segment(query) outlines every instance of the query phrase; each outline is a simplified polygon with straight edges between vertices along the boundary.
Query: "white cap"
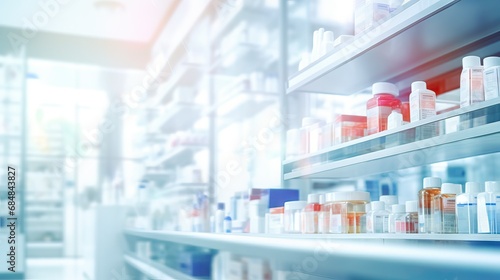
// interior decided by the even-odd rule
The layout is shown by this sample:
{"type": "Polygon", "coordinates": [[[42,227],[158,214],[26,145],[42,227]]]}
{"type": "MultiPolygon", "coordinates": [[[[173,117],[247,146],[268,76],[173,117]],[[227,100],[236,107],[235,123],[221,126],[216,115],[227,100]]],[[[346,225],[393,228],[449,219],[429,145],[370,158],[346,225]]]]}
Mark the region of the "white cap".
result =
{"type": "Polygon", "coordinates": [[[463,68],[469,68],[481,66],[481,62],[479,57],[477,56],[467,56],[462,59],[463,68]]]}
{"type": "Polygon", "coordinates": [[[291,210],[302,210],[307,204],[307,202],[305,201],[290,201],[284,203],[284,211],[291,210]]]}
{"type": "Polygon", "coordinates": [[[318,119],[311,117],[304,117],[302,120],[302,127],[307,126],[308,126],[318,123],[319,121],[318,119]]]}
{"type": "Polygon", "coordinates": [[[406,208],[406,212],[410,213],[413,212],[418,212],[418,206],[417,201],[407,201],[405,202],[406,208]]]}
{"type": "Polygon", "coordinates": [[[313,203],[319,203],[320,199],[320,194],[309,194],[307,198],[307,202],[308,204],[313,203]]]}
{"type": "Polygon", "coordinates": [[[402,204],[395,204],[391,206],[392,213],[406,213],[406,206],[402,204]]]}
{"type": "Polygon", "coordinates": [[[333,43],[334,39],[334,35],[332,31],[325,31],[323,34],[323,43],[328,42],[329,42],[333,43]]]}
{"type": "Polygon", "coordinates": [[[440,178],[434,177],[425,177],[423,180],[423,187],[426,188],[438,188],[441,186],[442,182],[440,178]]]}
{"type": "Polygon", "coordinates": [[[462,189],[461,184],[445,183],[443,183],[441,189],[441,194],[458,194],[462,193],[462,189]]]}
{"type": "Polygon", "coordinates": [[[465,193],[477,193],[481,192],[481,187],[480,183],[474,182],[466,182],[465,187],[465,193]]]}
{"type": "Polygon", "coordinates": [[[377,82],[372,85],[372,93],[373,95],[377,94],[381,94],[383,93],[387,94],[391,94],[395,96],[399,96],[399,91],[395,84],[384,82],[377,82]]]}
{"type": "Polygon", "coordinates": [[[488,181],[486,182],[485,183],[485,192],[500,192],[500,181],[488,181]]]}
{"type": "Polygon", "coordinates": [[[324,204],[325,202],[325,194],[320,194],[319,197],[319,202],[320,204],[324,204]]]}
{"type": "Polygon", "coordinates": [[[325,199],[328,202],[353,201],[364,201],[369,202],[370,200],[370,193],[368,192],[357,191],[353,191],[351,192],[337,192],[327,193],[325,199]]]}
{"type": "Polygon", "coordinates": [[[425,90],[427,89],[426,82],[422,81],[416,81],[411,84],[411,89],[412,93],[414,91],[421,90],[425,90]]]}
{"type": "Polygon", "coordinates": [[[381,210],[385,210],[385,203],[382,201],[374,201],[370,203],[371,205],[371,210],[374,211],[381,210]]]}
{"type": "Polygon", "coordinates": [[[398,204],[398,197],[394,195],[383,195],[381,196],[380,196],[379,200],[384,202],[387,205],[391,205],[398,204]]]}
{"type": "Polygon", "coordinates": [[[484,69],[485,69],[496,66],[500,66],[500,57],[493,56],[491,57],[487,57],[483,59],[483,61],[484,69]]]}

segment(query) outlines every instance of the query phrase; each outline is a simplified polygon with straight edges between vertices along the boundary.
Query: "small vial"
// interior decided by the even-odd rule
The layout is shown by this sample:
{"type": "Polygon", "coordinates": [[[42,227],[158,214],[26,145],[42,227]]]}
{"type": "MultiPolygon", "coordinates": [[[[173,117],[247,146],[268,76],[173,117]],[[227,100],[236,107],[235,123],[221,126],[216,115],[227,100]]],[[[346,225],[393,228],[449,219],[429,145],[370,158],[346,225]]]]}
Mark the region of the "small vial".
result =
{"type": "Polygon", "coordinates": [[[389,228],[388,229],[389,233],[401,233],[405,230],[401,230],[401,228],[405,223],[406,209],[405,205],[395,204],[393,205],[392,206],[392,210],[389,216],[388,224],[389,228]]]}
{"type": "Polygon", "coordinates": [[[372,201],[371,204],[371,211],[367,215],[367,225],[366,225],[368,233],[388,233],[388,222],[389,212],[385,208],[385,203],[381,201],[372,201]]]}
{"type": "Polygon", "coordinates": [[[456,218],[456,196],[462,193],[462,188],[460,184],[443,183],[441,189],[441,193],[434,197],[433,211],[434,215],[433,222],[433,233],[444,233],[448,234],[457,233],[456,218]]]}
{"type": "Polygon", "coordinates": [[[419,226],[419,233],[432,233],[432,217],[433,219],[432,210],[432,206],[434,201],[434,197],[440,194],[441,190],[441,179],[436,177],[427,177],[423,179],[423,189],[419,191],[418,195],[419,201],[418,208],[419,218],[418,216],[419,226]]]}
{"type": "Polygon", "coordinates": [[[456,197],[457,221],[457,229],[458,233],[465,234],[469,234],[478,233],[477,224],[477,196],[481,191],[481,184],[474,182],[467,182],[465,186],[465,193],[461,194],[456,197]]]}
{"type": "Polygon", "coordinates": [[[308,194],[307,204],[303,210],[303,225],[302,232],[311,234],[318,233],[319,215],[321,211],[321,205],[319,201],[320,194],[308,194]]]}
{"type": "Polygon", "coordinates": [[[392,206],[398,204],[398,197],[395,195],[382,195],[381,197],[380,195],[379,201],[381,201],[385,203],[385,209],[390,212],[392,211],[392,206]]]}
{"type": "Polygon", "coordinates": [[[485,184],[485,192],[479,193],[477,197],[478,205],[478,233],[483,233],[496,234],[500,233],[500,209],[498,209],[498,205],[500,205],[500,181],[487,181],[485,184]]]}
{"type": "Polygon", "coordinates": [[[418,205],[418,201],[407,201],[405,204],[406,208],[406,212],[407,212],[405,217],[406,225],[406,233],[418,233],[419,224],[418,205]]]}

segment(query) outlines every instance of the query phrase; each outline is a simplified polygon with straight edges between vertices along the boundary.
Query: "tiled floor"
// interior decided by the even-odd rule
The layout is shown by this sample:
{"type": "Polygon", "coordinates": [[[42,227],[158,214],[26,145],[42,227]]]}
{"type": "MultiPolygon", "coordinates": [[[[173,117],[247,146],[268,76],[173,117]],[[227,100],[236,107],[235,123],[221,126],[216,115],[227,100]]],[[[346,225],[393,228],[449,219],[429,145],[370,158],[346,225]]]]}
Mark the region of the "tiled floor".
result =
{"type": "Polygon", "coordinates": [[[72,258],[57,258],[51,259],[35,258],[27,259],[27,271],[26,280],[86,280],[83,275],[82,261],[78,259],[72,258]]]}

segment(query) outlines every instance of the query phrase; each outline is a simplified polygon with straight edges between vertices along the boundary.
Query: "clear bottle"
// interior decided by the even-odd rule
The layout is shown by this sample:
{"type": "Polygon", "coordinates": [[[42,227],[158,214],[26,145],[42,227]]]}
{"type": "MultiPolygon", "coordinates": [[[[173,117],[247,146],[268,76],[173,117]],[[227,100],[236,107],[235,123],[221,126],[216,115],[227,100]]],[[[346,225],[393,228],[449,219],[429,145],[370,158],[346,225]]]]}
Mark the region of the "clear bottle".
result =
{"type": "Polygon", "coordinates": [[[457,229],[458,233],[465,234],[471,234],[478,233],[477,224],[477,196],[481,191],[481,184],[474,182],[467,182],[465,186],[465,193],[458,195],[456,199],[457,225],[457,229]]]}
{"type": "Polygon", "coordinates": [[[307,204],[303,210],[302,224],[303,224],[302,232],[310,234],[318,233],[319,217],[321,210],[321,205],[319,201],[320,194],[308,194],[307,204]]]}
{"type": "Polygon", "coordinates": [[[215,226],[214,226],[216,234],[217,233],[223,233],[224,231],[224,227],[225,209],[225,204],[223,203],[218,203],[217,205],[217,209],[215,213],[215,226]]]}
{"type": "Polygon", "coordinates": [[[456,196],[462,193],[462,187],[460,184],[444,183],[441,188],[441,193],[434,197],[433,212],[434,217],[432,222],[433,224],[433,233],[441,233],[450,234],[457,233],[456,216],[456,196]]]}
{"type": "Polygon", "coordinates": [[[374,201],[370,203],[371,205],[371,211],[367,213],[366,224],[367,233],[388,233],[388,224],[389,212],[385,208],[385,203],[381,201],[374,201]]]}
{"type": "Polygon", "coordinates": [[[369,192],[353,191],[351,192],[337,192],[327,193],[325,197],[325,210],[328,211],[329,218],[328,231],[330,233],[366,233],[366,224],[364,223],[366,214],[365,210],[365,206],[370,200],[370,196],[369,192]]]}
{"type": "Polygon", "coordinates": [[[397,96],[399,95],[399,91],[397,87],[393,84],[384,82],[379,82],[372,85],[372,93],[373,97],[367,101],[367,133],[368,135],[387,130],[388,121],[388,117],[394,109],[399,109],[401,103],[397,96]]]}
{"type": "Polygon", "coordinates": [[[392,206],[398,204],[398,197],[395,195],[383,195],[379,197],[379,201],[381,201],[385,203],[385,209],[390,212],[392,212],[392,206]]]}
{"type": "Polygon", "coordinates": [[[388,227],[389,225],[388,232],[391,233],[401,233],[401,225],[402,221],[404,224],[406,213],[406,209],[405,205],[397,204],[393,204],[391,208],[393,209],[389,215],[388,227]]]}
{"type": "Polygon", "coordinates": [[[432,233],[432,206],[434,201],[434,197],[440,194],[441,188],[441,179],[436,177],[427,177],[423,179],[423,189],[419,191],[418,196],[419,201],[418,206],[418,211],[419,215],[418,219],[419,223],[419,233],[432,233]]]}
{"type": "Polygon", "coordinates": [[[406,208],[405,225],[405,232],[408,233],[418,233],[419,224],[418,205],[418,201],[407,201],[405,204],[406,208]]]}
{"type": "Polygon", "coordinates": [[[496,234],[500,233],[500,209],[497,208],[500,204],[500,181],[486,181],[485,184],[485,192],[479,193],[477,197],[478,225],[478,233],[485,233],[496,234]]]}
{"type": "Polygon", "coordinates": [[[467,56],[462,59],[463,69],[461,74],[460,83],[460,107],[466,107],[472,104],[480,102],[485,100],[483,82],[483,68],[481,65],[480,58],[477,56],[467,56]]]}
{"type": "Polygon", "coordinates": [[[489,100],[500,97],[500,57],[488,57],[483,60],[484,68],[484,84],[485,100],[489,100]]]}
{"type": "Polygon", "coordinates": [[[301,233],[302,229],[302,212],[308,202],[304,201],[290,201],[284,203],[284,231],[287,233],[301,233]]]}

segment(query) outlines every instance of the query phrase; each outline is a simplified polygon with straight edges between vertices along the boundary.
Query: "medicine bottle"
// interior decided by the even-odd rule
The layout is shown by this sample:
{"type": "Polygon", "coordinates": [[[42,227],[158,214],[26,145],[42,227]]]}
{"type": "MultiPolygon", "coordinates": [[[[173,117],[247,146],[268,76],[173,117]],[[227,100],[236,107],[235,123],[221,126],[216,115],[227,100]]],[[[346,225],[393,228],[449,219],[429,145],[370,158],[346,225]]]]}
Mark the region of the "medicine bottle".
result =
{"type": "Polygon", "coordinates": [[[419,222],[418,211],[418,202],[416,201],[407,201],[405,204],[406,208],[405,225],[405,232],[408,233],[418,233],[419,222]]]}
{"type": "Polygon", "coordinates": [[[370,196],[369,192],[353,191],[351,192],[337,192],[327,193],[325,197],[325,210],[328,211],[329,219],[329,233],[365,233],[366,231],[366,219],[365,205],[370,202],[370,196]]]}
{"type": "Polygon", "coordinates": [[[436,115],[436,95],[434,91],[428,90],[425,82],[421,81],[416,81],[411,84],[411,93],[409,97],[410,105],[410,118],[411,122],[414,122],[428,118],[436,115]]]}
{"type": "Polygon", "coordinates": [[[485,233],[496,234],[500,233],[500,209],[497,208],[500,204],[500,181],[486,181],[485,184],[485,192],[479,193],[477,197],[478,209],[478,233],[485,233]]]}
{"type": "Polygon", "coordinates": [[[465,234],[472,234],[478,232],[477,225],[477,196],[481,191],[481,184],[474,182],[467,182],[465,186],[465,193],[458,195],[456,199],[457,221],[457,229],[458,233],[465,234]]]}
{"type": "Polygon", "coordinates": [[[460,184],[444,183],[441,188],[441,193],[434,197],[433,212],[433,233],[443,233],[450,234],[457,233],[456,218],[456,196],[462,193],[462,187],[460,184]]]}
{"type": "Polygon", "coordinates": [[[441,179],[436,177],[427,177],[423,179],[423,189],[419,191],[418,196],[418,211],[419,215],[418,219],[419,223],[419,233],[432,233],[432,206],[434,202],[434,197],[440,194],[441,188],[441,179]]]}
{"type": "Polygon", "coordinates": [[[284,229],[285,233],[301,233],[302,229],[302,212],[308,202],[304,201],[290,201],[284,203],[284,229]]]}
{"type": "Polygon", "coordinates": [[[392,210],[389,216],[388,224],[389,228],[389,233],[403,233],[406,231],[405,230],[401,228],[405,226],[406,209],[405,205],[397,204],[392,205],[392,210]]]}
{"type": "Polygon", "coordinates": [[[484,80],[484,84],[485,100],[489,100],[500,97],[500,57],[488,57],[483,60],[484,68],[484,74],[483,76],[484,80]]]}
{"type": "Polygon", "coordinates": [[[483,68],[481,65],[479,56],[467,56],[462,59],[463,68],[461,73],[460,84],[460,108],[466,107],[472,104],[480,102],[485,100],[484,94],[483,79],[483,68]]]}
{"type": "Polygon", "coordinates": [[[321,211],[321,205],[319,201],[320,194],[308,194],[307,204],[303,210],[303,227],[302,232],[311,234],[314,233],[318,233],[319,219],[319,215],[321,211]]]}
{"type": "Polygon", "coordinates": [[[387,130],[387,124],[388,117],[394,109],[399,109],[401,103],[397,96],[399,95],[399,91],[395,85],[390,83],[383,82],[379,82],[372,85],[372,93],[373,97],[367,101],[367,134],[370,135],[379,132],[387,130]]]}
{"type": "Polygon", "coordinates": [[[385,209],[385,203],[382,201],[374,201],[370,203],[371,207],[371,211],[367,213],[366,224],[367,233],[388,233],[388,220],[390,212],[385,209]]]}

